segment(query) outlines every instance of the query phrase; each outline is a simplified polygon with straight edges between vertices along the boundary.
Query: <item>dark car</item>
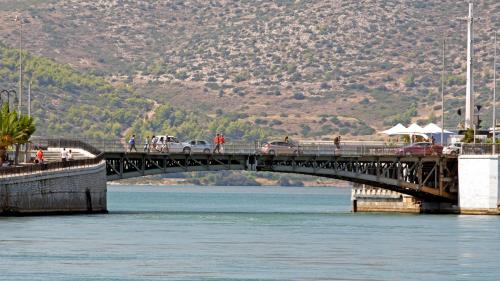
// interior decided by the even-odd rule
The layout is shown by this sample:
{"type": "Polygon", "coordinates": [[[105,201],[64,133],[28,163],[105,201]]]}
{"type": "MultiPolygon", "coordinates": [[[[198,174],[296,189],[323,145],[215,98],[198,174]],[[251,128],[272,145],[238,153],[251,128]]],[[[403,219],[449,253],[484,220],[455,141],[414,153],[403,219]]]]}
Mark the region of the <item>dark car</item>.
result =
{"type": "Polygon", "coordinates": [[[417,142],[398,149],[396,150],[396,154],[399,155],[441,155],[442,153],[443,147],[440,145],[433,145],[432,143],[428,142],[417,142]]]}

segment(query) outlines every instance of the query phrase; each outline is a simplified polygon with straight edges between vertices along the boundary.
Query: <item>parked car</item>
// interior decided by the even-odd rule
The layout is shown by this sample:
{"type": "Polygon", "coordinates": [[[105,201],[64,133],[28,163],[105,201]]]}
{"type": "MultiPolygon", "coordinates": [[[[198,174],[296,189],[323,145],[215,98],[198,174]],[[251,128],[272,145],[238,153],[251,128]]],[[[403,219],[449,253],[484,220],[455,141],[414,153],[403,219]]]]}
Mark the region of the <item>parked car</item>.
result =
{"type": "Polygon", "coordinates": [[[460,142],[455,142],[443,148],[443,149],[442,153],[446,155],[457,155],[461,153],[462,143],[460,142]]]}
{"type": "Polygon", "coordinates": [[[398,149],[396,150],[396,154],[399,155],[438,155],[442,154],[443,147],[440,145],[433,145],[432,143],[428,142],[417,142],[398,149]]]}
{"type": "Polygon", "coordinates": [[[300,146],[296,144],[291,142],[277,141],[272,141],[267,143],[266,144],[265,142],[261,148],[261,153],[263,154],[274,155],[281,154],[298,155],[302,153],[302,150],[300,146]]]}
{"type": "Polygon", "coordinates": [[[193,140],[182,143],[183,147],[182,152],[187,153],[211,153],[212,146],[211,145],[208,141],[204,140],[193,140]]]}

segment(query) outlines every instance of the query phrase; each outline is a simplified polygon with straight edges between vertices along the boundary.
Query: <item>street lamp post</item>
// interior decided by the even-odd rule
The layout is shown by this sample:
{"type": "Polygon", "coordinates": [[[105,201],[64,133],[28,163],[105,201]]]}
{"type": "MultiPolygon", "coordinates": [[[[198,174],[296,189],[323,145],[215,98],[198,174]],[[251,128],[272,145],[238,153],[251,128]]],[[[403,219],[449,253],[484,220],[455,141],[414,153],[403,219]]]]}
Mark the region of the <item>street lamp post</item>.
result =
{"type": "Polygon", "coordinates": [[[441,118],[441,145],[444,145],[444,97],[444,90],[445,70],[445,55],[446,39],[443,38],[443,42],[442,59],[442,68],[441,87],[441,107],[442,111],[441,118]]]}
{"type": "MultiPolygon", "coordinates": [[[[8,108],[8,112],[10,112],[10,95],[11,91],[14,95],[14,96],[16,95],[16,91],[14,89],[10,90],[5,90],[5,89],[1,91],[0,94],[3,93],[7,93],[7,98],[8,108]]],[[[0,101],[1,99],[1,94],[0,96],[0,101]]],[[[3,102],[2,103],[3,105],[3,102]]]]}
{"type": "Polygon", "coordinates": [[[28,93],[28,117],[31,117],[31,91],[32,81],[29,82],[28,93]]]}
{"type": "Polygon", "coordinates": [[[15,21],[20,23],[19,24],[19,75],[19,83],[18,110],[18,114],[21,114],[22,100],[23,80],[23,68],[22,70],[23,64],[22,52],[23,36],[23,23],[28,23],[30,22],[26,18],[22,18],[22,16],[16,16],[15,21]]]}
{"type": "Polygon", "coordinates": [[[494,37],[494,51],[493,78],[494,82],[493,89],[493,134],[493,142],[492,140],[493,146],[492,151],[494,155],[496,152],[496,102],[496,66],[497,46],[496,36],[496,32],[495,30],[494,37]]]}

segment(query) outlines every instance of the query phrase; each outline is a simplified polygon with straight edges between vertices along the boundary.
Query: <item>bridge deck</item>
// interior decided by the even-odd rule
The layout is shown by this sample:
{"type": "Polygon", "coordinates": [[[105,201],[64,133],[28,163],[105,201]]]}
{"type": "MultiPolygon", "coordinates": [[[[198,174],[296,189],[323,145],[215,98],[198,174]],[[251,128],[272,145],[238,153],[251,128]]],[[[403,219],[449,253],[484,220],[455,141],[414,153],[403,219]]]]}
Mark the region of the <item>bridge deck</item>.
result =
{"type": "Polygon", "coordinates": [[[225,144],[224,154],[200,153],[181,153],[137,152],[127,153],[123,142],[85,142],[78,140],[50,139],[37,139],[32,142],[50,147],[78,147],[103,158],[106,162],[108,180],[114,180],[149,175],[180,172],[202,171],[239,170],[264,171],[304,174],[339,179],[388,189],[430,200],[456,202],[458,191],[458,162],[456,156],[420,155],[400,155],[403,151],[400,146],[387,146],[382,144],[364,143],[344,143],[339,147],[333,145],[315,144],[300,145],[300,150],[294,155],[280,152],[275,155],[261,155],[260,143],[247,144],[243,143],[225,144]]]}

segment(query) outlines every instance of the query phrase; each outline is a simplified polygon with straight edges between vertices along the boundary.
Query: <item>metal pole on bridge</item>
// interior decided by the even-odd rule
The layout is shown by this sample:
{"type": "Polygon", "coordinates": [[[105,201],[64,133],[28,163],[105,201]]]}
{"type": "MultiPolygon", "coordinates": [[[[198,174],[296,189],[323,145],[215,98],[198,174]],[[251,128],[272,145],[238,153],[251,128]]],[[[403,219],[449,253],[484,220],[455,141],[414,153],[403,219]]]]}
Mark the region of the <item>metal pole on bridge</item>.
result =
{"type": "Polygon", "coordinates": [[[495,154],[496,152],[496,66],[497,46],[496,35],[496,31],[495,29],[494,38],[494,54],[493,75],[494,84],[493,89],[493,120],[492,124],[493,128],[492,141],[493,145],[492,149],[492,153],[495,154]]]}
{"type": "Polygon", "coordinates": [[[444,89],[445,69],[445,55],[446,39],[444,38],[443,37],[442,63],[442,68],[441,87],[441,112],[442,110],[441,119],[441,145],[444,145],[444,89]]]}

